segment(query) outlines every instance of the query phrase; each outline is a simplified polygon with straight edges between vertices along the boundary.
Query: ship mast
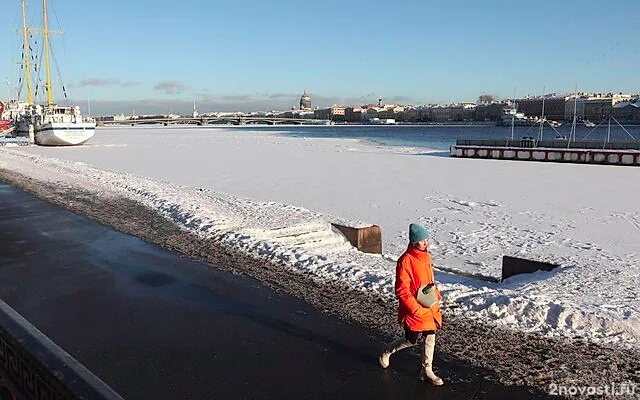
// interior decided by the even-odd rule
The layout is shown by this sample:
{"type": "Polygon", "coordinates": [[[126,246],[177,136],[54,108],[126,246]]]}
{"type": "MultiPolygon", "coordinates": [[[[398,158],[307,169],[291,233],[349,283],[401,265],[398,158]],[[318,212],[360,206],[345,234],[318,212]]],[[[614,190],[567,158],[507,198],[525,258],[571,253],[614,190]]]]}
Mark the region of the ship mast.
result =
{"type": "Polygon", "coordinates": [[[33,94],[31,86],[31,82],[30,69],[31,67],[30,62],[29,39],[29,30],[27,26],[26,15],[26,0],[21,1],[22,10],[23,28],[22,27],[23,41],[23,50],[24,62],[25,76],[25,80],[27,91],[27,101],[29,105],[33,104],[33,94]]]}
{"type": "Polygon", "coordinates": [[[576,88],[574,94],[574,104],[573,117],[571,130],[569,134],[569,138],[567,143],[567,147],[568,149],[573,135],[574,142],[576,139],[576,134],[577,112],[577,96],[578,98],[577,89],[577,85],[576,83],[576,88]]]}
{"type": "Polygon", "coordinates": [[[50,54],[49,33],[47,15],[47,1],[43,0],[43,32],[44,46],[45,56],[46,78],[46,82],[45,87],[47,94],[47,105],[52,107],[53,103],[53,95],[51,79],[50,66],[50,54]]]}
{"type": "Polygon", "coordinates": [[[544,124],[546,120],[544,113],[545,109],[545,97],[544,93],[546,88],[544,87],[543,86],[542,103],[541,120],[540,124],[539,133],[539,141],[542,141],[543,137],[543,134],[544,124]]]}

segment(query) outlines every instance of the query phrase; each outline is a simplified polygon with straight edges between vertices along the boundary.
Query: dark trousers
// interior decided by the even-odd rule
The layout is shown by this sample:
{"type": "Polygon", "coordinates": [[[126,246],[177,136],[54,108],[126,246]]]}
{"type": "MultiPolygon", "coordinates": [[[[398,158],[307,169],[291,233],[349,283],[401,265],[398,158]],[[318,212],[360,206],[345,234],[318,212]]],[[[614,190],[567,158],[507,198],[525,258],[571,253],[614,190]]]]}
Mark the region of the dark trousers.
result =
{"type": "Polygon", "coordinates": [[[427,335],[434,334],[435,334],[435,330],[419,331],[414,331],[408,328],[408,327],[405,323],[404,325],[405,339],[411,343],[415,345],[420,339],[424,339],[427,335]]]}

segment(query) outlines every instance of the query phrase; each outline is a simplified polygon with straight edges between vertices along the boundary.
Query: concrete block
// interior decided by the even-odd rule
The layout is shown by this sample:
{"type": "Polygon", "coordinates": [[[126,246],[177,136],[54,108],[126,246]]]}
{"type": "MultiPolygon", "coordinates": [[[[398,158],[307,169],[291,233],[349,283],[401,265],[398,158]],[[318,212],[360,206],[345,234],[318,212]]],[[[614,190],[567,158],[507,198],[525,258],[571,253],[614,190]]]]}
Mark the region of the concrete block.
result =
{"type": "Polygon", "coordinates": [[[331,225],[342,233],[352,245],[360,251],[367,253],[382,254],[382,239],[381,228],[377,225],[367,226],[369,227],[356,228],[332,223],[331,225]]]}
{"type": "Polygon", "coordinates": [[[554,264],[507,256],[503,256],[502,271],[502,275],[501,279],[503,280],[512,276],[521,274],[532,273],[541,270],[546,271],[550,271],[559,266],[554,264]]]}

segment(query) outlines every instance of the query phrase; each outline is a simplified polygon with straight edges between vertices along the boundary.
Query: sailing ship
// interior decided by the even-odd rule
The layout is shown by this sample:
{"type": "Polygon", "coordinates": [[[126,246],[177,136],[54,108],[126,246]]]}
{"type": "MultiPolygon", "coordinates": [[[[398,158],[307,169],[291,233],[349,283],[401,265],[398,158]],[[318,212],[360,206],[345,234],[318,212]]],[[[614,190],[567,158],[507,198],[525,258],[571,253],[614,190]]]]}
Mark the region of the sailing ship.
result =
{"type": "Polygon", "coordinates": [[[3,136],[5,133],[5,131],[8,131],[11,125],[11,121],[5,117],[4,113],[5,109],[5,108],[4,104],[0,101],[0,136],[3,136]]]}
{"type": "Polygon", "coordinates": [[[83,118],[79,106],[61,106],[54,103],[53,96],[53,88],[50,69],[51,57],[50,34],[47,15],[47,0],[42,0],[42,10],[43,26],[42,30],[45,61],[44,71],[46,75],[45,89],[47,100],[46,104],[35,104],[33,99],[34,95],[31,89],[30,58],[30,50],[29,35],[31,31],[26,22],[26,0],[22,0],[22,9],[23,25],[22,29],[24,66],[27,101],[19,115],[15,119],[16,130],[18,135],[28,136],[30,141],[38,145],[49,146],[66,146],[83,144],[95,134],[96,122],[90,118],[83,118]]]}

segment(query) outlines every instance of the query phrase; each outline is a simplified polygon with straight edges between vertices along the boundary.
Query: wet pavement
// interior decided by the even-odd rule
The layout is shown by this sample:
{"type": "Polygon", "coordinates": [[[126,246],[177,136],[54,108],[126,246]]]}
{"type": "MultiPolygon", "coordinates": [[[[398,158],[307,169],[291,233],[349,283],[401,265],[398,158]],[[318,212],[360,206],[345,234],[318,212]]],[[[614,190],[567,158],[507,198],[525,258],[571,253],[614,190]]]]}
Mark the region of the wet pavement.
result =
{"type": "Polygon", "coordinates": [[[483,379],[484,371],[437,358],[437,367],[446,384],[437,388],[416,380],[419,357],[415,351],[405,351],[392,357],[391,367],[385,371],[378,366],[376,357],[385,340],[367,329],[319,312],[300,300],[277,293],[252,279],[218,270],[214,267],[189,260],[38,199],[0,182],[0,297],[41,331],[124,397],[130,399],[204,399],[219,398],[302,399],[378,398],[479,399],[517,398],[521,400],[545,398],[544,394],[532,394],[522,388],[500,386],[483,379]]]}

